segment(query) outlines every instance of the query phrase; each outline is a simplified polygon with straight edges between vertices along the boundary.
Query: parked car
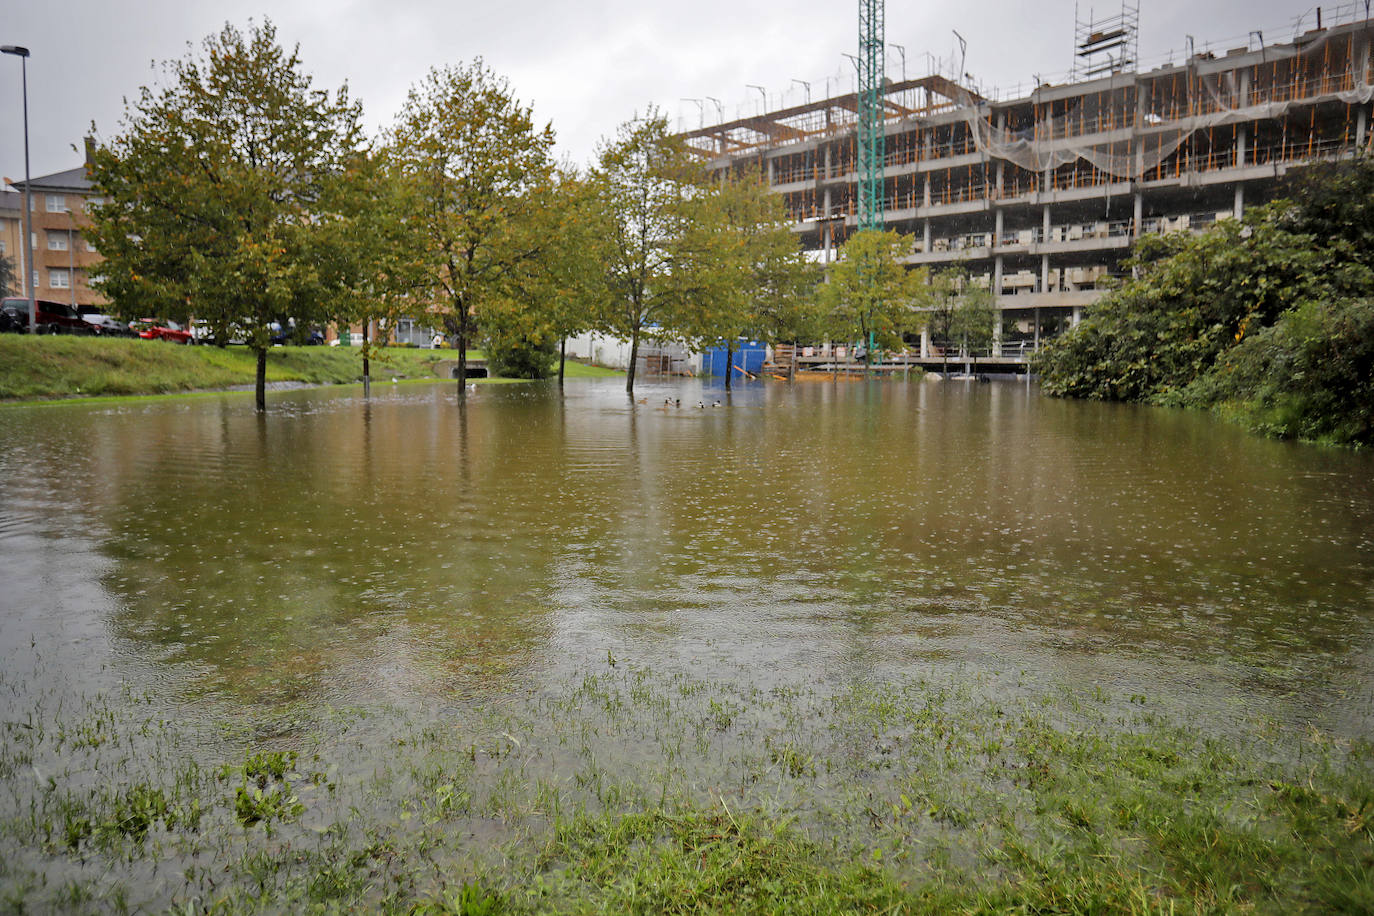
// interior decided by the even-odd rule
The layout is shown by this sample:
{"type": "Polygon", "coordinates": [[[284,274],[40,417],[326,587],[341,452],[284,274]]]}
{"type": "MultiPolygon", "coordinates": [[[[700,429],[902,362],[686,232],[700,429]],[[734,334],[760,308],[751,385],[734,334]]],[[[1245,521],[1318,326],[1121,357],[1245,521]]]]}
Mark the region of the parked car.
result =
{"type": "Polygon", "coordinates": [[[94,333],[99,336],[133,337],[134,333],[129,327],[127,323],[102,312],[99,306],[89,305],[79,305],[77,310],[83,321],[90,325],[94,333]]]}
{"type": "Polygon", "coordinates": [[[132,322],[130,326],[134,329],[140,338],[152,340],[163,340],[175,343],[186,344],[195,344],[195,339],[191,332],[183,328],[176,322],[146,318],[132,322]]]}
{"type": "Polygon", "coordinates": [[[27,333],[28,325],[27,308],[20,309],[7,303],[0,308],[0,332],[11,333],[27,333]]]}
{"type": "Polygon", "coordinates": [[[272,333],[270,340],[273,345],[299,344],[304,345],[321,345],[325,343],[325,337],[322,331],[317,328],[306,329],[297,326],[292,318],[285,326],[277,322],[272,322],[269,326],[272,333]]]}
{"type": "Polygon", "coordinates": [[[190,326],[190,331],[193,336],[195,343],[200,344],[221,346],[228,345],[245,345],[248,341],[248,336],[237,323],[231,323],[224,332],[224,336],[217,338],[211,325],[203,319],[193,319],[190,326]]]}
{"type": "MultiPolygon", "coordinates": [[[[37,310],[35,329],[37,333],[57,334],[61,333],[92,334],[93,330],[70,305],[40,299],[36,300],[37,310]]],[[[0,310],[7,314],[4,322],[6,330],[14,330],[22,333],[28,331],[29,299],[21,297],[9,297],[0,302],[0,310]]]]}

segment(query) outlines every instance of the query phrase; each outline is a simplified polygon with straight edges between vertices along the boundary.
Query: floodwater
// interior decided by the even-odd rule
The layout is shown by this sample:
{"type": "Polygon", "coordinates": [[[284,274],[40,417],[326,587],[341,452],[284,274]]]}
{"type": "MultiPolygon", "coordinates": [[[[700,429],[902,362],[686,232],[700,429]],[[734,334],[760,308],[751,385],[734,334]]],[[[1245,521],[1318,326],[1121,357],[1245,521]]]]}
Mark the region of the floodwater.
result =
{"type": "Polygon", "coordinates": [[[245,394],[93,405],[18,406],[0,409],[0,665],[11,710],[39,691],[79,694],[132,686],[184,720],[354,706],[423,709],[492,701],[610,660],[771,685],[811,685],[928,674],[994,673],[1141,692],[1222,726],[1238,707],[1360,735],[1374,725],[1374,455],[1261,440],[1200,413],[1048,400],[1024,384],[814,382],[720,387],[642,384],[633,402],[614,381],[478,387],[461,406],[451,385],[382,387],[368,400],[356,388],[279,393],[261,418],[245,394]]]}

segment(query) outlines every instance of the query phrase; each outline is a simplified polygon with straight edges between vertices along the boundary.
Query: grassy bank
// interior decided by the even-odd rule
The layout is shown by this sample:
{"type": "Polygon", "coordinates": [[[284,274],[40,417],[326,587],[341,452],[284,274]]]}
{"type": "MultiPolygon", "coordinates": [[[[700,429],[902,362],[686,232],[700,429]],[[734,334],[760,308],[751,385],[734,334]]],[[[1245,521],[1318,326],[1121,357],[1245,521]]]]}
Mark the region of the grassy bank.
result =
{"type": "Polygon", "coordinates": [[[157,714],[152,697],[95,697],[80,706],[50,698],[7,714],[0,763],[0,904],[14,910],[172,909],[178,912],[378,911],[404,913],[995,913],[1369,912],[1374,905],[1374,750],[1320,733],[1247,720],[1225,735],[1173,720],[1145,697],[1041,687],[927,681],[847,685],[828,693],[660,675],[608,657],[608,665],[502,703],[452,704],[443,716],[416,721],[397,711],[286,709],[251,724],[231,715],[193,725],[157,714]]]}
{"type": "MultiPolygon", "coordinates": [[[[154,341],[77,337],[35,337],[8,334],[0,335],[0,400],[160,394],[229,388],[253,384],[255,367],[254,354],[245,347],[184,346],[154,341]]],[[[342,347],[279,347],[269,351],[267,381],[324,385],[355,382],[361,378],[361,349],[342,347]]],[[[453,351],[389,347],[372,360],[373,379],[436,378],[435,363],[455,358],[453,351]]],[[[570,377],[618,373],[569,362],[570,377]]]]}

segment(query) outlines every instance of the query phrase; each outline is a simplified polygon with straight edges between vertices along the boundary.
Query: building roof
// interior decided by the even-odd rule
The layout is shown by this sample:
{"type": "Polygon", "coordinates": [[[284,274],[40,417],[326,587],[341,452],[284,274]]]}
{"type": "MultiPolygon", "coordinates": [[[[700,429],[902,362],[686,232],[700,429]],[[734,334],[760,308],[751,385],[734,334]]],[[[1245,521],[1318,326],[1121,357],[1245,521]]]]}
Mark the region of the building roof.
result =
{"type": "MultiPolygon", "coordinates": [[[[33,191],[62,190],[88,192],[92,190],[92,183],[88,175],[86,166],[82,165],[75,168],[32,178],[29,185],[33,191]]],[[[25,187],[25,181],[11,181],[11,186],[22,191],[25,187]]]]}

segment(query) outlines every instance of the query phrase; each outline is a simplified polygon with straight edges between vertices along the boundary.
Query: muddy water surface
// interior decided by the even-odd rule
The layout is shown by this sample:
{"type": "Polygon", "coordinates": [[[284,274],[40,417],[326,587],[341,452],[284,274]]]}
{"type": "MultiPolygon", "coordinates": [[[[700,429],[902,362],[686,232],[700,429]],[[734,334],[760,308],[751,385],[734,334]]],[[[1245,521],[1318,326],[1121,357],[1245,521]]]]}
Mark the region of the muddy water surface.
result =
{"type": "Polygon", "coordinates": [[[260,418],[245,395],[0,409],[0,662],[11,709],[40,692],[84,694],[123,685],[152,696],[184,721],[354,706],[426,709],[492,702],[610,661],[767,685],[832,684],[935,672],[1073,683],[1152,697],[1223,727],[1235,708],[1265,708],[1278,718],[1367,735],[1374,708],[1374,456],[1257,439],[1202,414],[1046,400],[1024,385],[774,383],[736,389],[643,385],[632,402],[616,381],[570,383],[565,394],[537,385],[479,387],[461,407],[451,386],[388,386],[368,400],[356,388],[279,394],[260,418]]]}

